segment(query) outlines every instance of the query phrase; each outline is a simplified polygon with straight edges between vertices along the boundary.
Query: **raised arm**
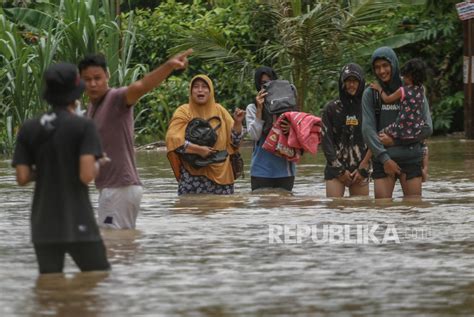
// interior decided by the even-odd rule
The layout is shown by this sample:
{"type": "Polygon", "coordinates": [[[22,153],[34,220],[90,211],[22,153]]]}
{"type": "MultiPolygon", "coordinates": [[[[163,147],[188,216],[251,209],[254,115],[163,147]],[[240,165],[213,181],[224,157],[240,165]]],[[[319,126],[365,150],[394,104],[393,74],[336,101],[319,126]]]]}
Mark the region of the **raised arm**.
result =
{"type": "Polygon", "coordinates": [[[263,111],[263,107],[264,99],[267,94],[263,88],[258,93],[256,97],[256,103],[248,105],[246,111],[246,116],[247,130],[251,139],[255,141],[259,140],[261,136],[263,128],[264,122],[262,119],[263,111]]]}
{"type": "Polygon", "coordinates": [[[245,117],[245,111],[239,108],[236,108],[233,114],[233,118],[234,122],[232,130],[238,134],[242,134],[243,127],[242,123],[245,117]]]}
{"type": "Polygon", "coordinates": [[[255,104],[249,104],[246,109],[246,123],[247,131],[249,135],[250,139],[256,141],[260,139],[262,133],[264,122],[261,118],[261,112],[259,117],[257,114],[257,109],[255,104]]]}
{"type": "Polygon", "coordinates": [[[396,102],[400,100],[403,96],[403,92],[402,90],[403,88],[401,87],[394,92],[393,94],[387,95],[380,85],[375,82],[370,84],[370,87],[378,91],[384,103],[391,104],[396,102]]]}
{"type": "Polygon", "coordinates": [[[174,70],[183,69],[187,67],[188,62],[187,58],[193,51],[191,48],[172,57],[163,64],[151,72],[147,74],[141,79],[129,85],[127,89],[126,96],[127,105],[132,106],[144,95],[161,84],[174,70]]]}
{"type": "Polygon", "coordinates": [[[386,103],[390,104],[394,103],[398,101],[402,98],[402,89],[403,89],[402,87],[398,89],[393,93],[394,94],[388,95],[382,90],[379,92],[383,101],[386,103]]]}

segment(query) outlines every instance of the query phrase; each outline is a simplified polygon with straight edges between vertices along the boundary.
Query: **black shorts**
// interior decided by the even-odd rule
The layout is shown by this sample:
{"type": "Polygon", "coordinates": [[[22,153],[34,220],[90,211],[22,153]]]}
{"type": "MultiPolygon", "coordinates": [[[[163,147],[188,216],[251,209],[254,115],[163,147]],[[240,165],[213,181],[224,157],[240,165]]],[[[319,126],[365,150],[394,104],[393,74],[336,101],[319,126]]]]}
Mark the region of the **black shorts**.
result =
{"type": "MultiPolygon", "coordinates": [[[[324,172],[324,178],[326,181],[334,179],[339,177],[340,175],[340,170],[337,168],[333,168],[328,165],[326,165],[324,172]]],[[[356,169],[354,168],[349,169],[350,174],[351,173],[356,169]]]]}
{"type": "Polygon", "coordinates": [[[102,240],[101,241],[66,243],[53,243],[39,244],[35,243],[34,247],[39,267],[40,274],[51,273],[59,273],[63,272],[65,254],[68,253],[72,258],[81,271],[102,271],[110,269],[110,265],[107,259],[105,246],[102,240]]]}
{"type": "MultiPolygon", "coordinates": [[[[410,160],[392,159],[399,165],[402,174],[406,174],[406,178],[407,180],[418,177],[422,177],[422,157],[418,158],[420,159],[415,159],[411,158],[410,160]]],[[[372,178],[374,179],[378,179],[387,177],[387,175],[384,171],[383,164],[377,161],[373,163],[373,167],[372,178]]]]}
{"type": "Polygon", "coordinates": [[[294,176],[278,178],[270,178],[256,177],[252,176],[251,179],[251,190],[253,191],[257,189],[264,188],[280,188],[285,189],[289,191],[292,191],[294,184],[295,177],[294,176]]]}

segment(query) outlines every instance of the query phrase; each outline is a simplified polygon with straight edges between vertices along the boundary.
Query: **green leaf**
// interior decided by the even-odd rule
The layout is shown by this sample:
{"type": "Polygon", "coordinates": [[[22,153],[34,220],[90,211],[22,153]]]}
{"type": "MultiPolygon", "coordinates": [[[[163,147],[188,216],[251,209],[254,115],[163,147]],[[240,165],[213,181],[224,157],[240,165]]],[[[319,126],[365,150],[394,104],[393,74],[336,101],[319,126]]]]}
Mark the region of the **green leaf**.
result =
{"type": "Polygon", "coordinates": [[[412,33],[407,33],[395,35],[385,38],[377,40],[371,43],[366,44],[366,46],[356,50],[356,55],[364,56],[372,54],[375,49],[382,46],[388,46],[394,49],[402,47],[406,45],[415,43],[423,40],[426,38],[426,34],[422,32],[410,32],[412,33]]]}
{"type": "MultiPolygon", "coordinates": [[[[52,16],[46,12],[44,12],[30,8],[16,7],[17,8],[4,9],[6,16],[13,21],[23,24],[29,28],[29,29],[39,33],[41,33],[45,30],[49,30],[53,25],[57,24],[57,20],[52,16]]],[[[51,6],[51,10],[54,10],[53,6],[51,6]]]]}

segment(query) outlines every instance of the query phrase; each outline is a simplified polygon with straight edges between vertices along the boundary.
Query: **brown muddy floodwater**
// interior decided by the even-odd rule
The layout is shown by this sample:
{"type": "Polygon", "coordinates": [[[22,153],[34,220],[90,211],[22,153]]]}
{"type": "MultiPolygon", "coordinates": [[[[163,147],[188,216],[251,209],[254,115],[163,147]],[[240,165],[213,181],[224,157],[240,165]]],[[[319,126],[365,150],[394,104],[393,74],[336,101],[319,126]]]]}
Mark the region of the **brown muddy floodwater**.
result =
{"type": "MultiPolygon", "coordinates": [[[[29,236],[29,215],[32,187],[20,188],[15,185],[13,172],[7,159],[0,162],[0,316],[336,316],[473,316],[474,307],[474,143],[457,139],[430,139],[430,180],[424,184],[423,200],[416,202],[402,201],[400,186],[396,186],[393,202],[364,199],[326,199],[323,178],[324,159],[321,152],[316,157],[306,156],[299,166],[293,195],[276,192],[250,193],[249,174],[237,182],[235,195],[226,197],[206,196],[177,197],[177,186],[163,152],[138,153],[139,172],[146,188],[136,231],[103,231],[113,269],[109,274],[79,273],[70,259],[66,260],[65,275],[38,278],[37,267],[29,236]]],[[[248,171],[251,149],[243,149],[248,171]]],[[[97,204],[97,192],[91,188],[93,205],[97,204]]]]}

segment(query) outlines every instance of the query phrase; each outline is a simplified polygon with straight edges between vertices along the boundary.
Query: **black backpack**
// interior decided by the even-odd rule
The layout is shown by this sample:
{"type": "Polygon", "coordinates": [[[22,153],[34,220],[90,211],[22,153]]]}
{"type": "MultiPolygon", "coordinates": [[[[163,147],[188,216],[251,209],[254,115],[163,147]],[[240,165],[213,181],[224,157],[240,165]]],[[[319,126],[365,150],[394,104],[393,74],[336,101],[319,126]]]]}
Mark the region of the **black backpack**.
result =
{"type": "Polygon", "coordinates": [[[264,106],[270,114],[280,114],[289,111],[293,111],[297,109],[297,103],[296,90],[295,86],[291,84],[286,80],[275,80],[267,82],[263,86],[266,93],[264,106]]]}
{"type": "Polygon", "coordinates": [[[221,126],[221,119],[215,115],[207,120],[200,118],[195,118],[190,121],[187,125],[185,132],[185,139],[194,144],[212,147],[215,145],[218,136],[217,131],[221,126]],[[213,129],[209,122],[213,120],[217,120],[219,121],[218,125],[213,129]]]}
{"type": "Polygon", "coordinates": [[[373,98],[375,105],[374,114],[375,112],[376,130],[377,132],[380,131],[380,120],[382,105],[382,100],[380,95],[378,91],[374,89],[372,89],[373,98]]]}
{"type": "Polygon", "coordinates": [[[262,115],[264,121],[263,132],[264,135],[268,134],[273,124],[274,118],[277,117],[283,113],[290,111],[297,111],[297,99],[296,88],[286,80],[275,80],[265,83],[262,87],[266,93],[263,112],[262,115]]]}
{"type": "MultiPolygon", "coordinates": [[[[218,136],[217,131],[221,126],[221,120],[219,117],[215,116],[206,120],[201,118],[193,118],[188,124],[185,131],[185,139],[190,142],[197,145],[213,147],[217,141],[218,136]],[[218,125],[214,128],[210,125],[210,121],[217,120],[219,121],[218,125]]],[[[196,168],[207,166],[213,163],[224,162],[228,154],[226,150],[224,150],[213,154],[206,158],[202,158],[200,155],[181,152],[182,158],[196,168]]]]}

